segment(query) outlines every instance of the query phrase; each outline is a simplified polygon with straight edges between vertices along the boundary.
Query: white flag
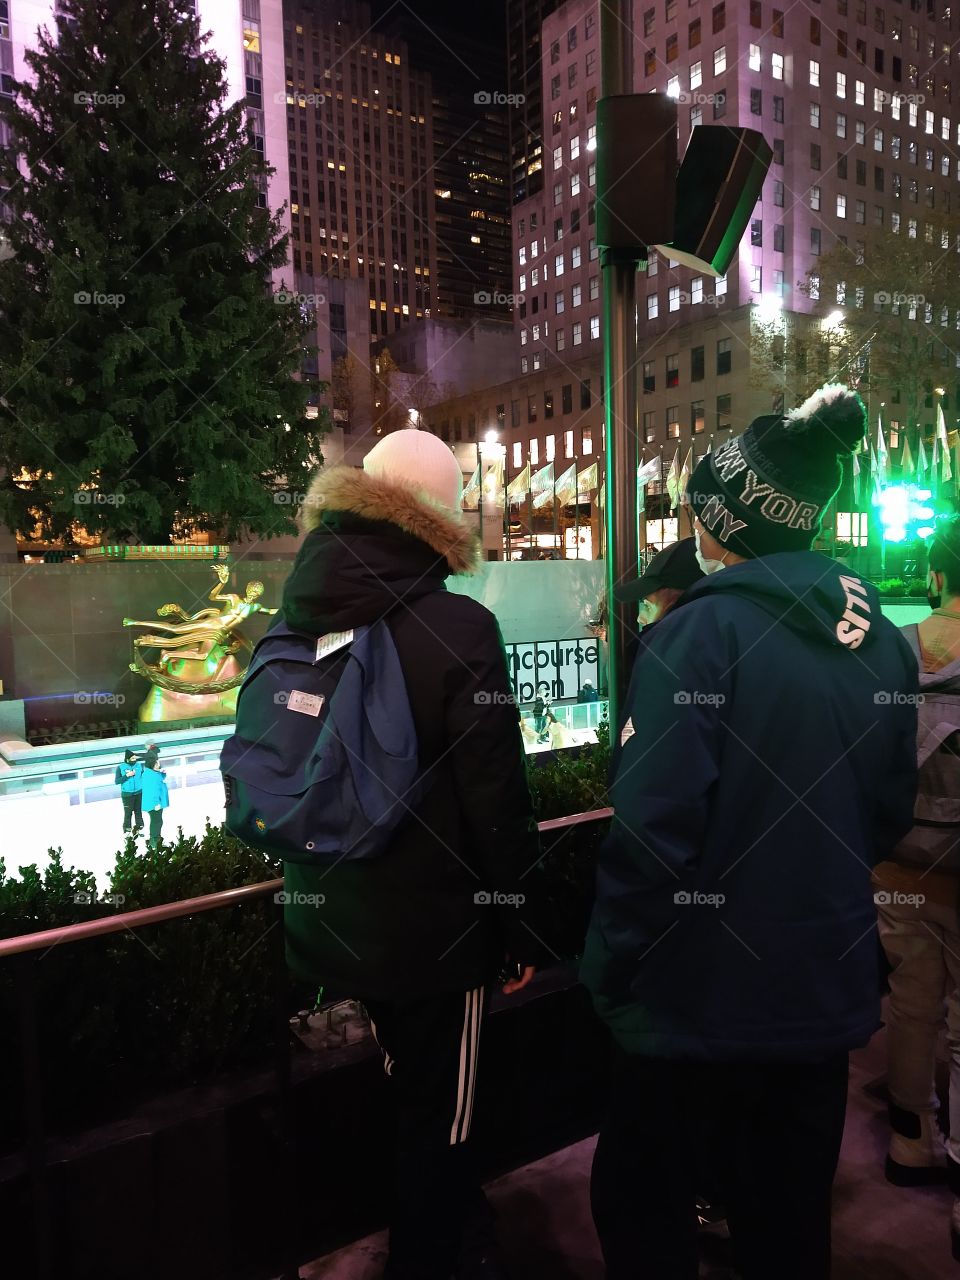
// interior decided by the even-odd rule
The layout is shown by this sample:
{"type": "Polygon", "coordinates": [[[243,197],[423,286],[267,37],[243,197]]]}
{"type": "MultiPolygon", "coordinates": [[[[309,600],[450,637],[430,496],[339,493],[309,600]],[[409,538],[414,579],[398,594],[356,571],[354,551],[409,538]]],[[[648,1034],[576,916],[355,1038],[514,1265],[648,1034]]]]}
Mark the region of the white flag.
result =
{"type": "Polygon", "coordinates": [[[670,466],[666,480],[666,488],[671,500],[671,506],[675,508],[679,505],[681,477],[680,467],[679,450],[678,446],[670,466]]]}
{"type": "Polygon", "coordinates": [[[637,477],[638,488],[644,486],[651,480],[658,479],[660,474],[661,460],[658,455],[642,463],[638,468],[637,477]]]}
{"type": "Polygon", "coordinates": [[[878,413],[878,432],[877,455],[880,470],[882,474],[882,478],[884,482],[888,481],[890,477],[890,464],[889,455],[883,432],[881,416],[878,413]]]}
{"type": "Polygon", "coordinates": [[[941,403],[938,399],[937,412],[937,439],[940,445],[941,463],[941,479],[944,483],[952,480],[951,452],[949,447],[946,426],[941,403]]]}

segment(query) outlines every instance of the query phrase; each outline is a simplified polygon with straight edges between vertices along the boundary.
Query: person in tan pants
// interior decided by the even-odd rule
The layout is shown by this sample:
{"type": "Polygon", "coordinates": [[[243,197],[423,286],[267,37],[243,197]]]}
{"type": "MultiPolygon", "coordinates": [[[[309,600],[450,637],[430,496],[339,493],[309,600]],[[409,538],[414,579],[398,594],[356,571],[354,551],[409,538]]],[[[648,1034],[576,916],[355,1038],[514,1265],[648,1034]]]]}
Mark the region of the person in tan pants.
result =
{"type": "Polygon", "coordinates": [[[881,939],[892,970],[890,975],[888,1088],[891,1132],[885,1176],[896,1185],[916,1185],[944,1178],[944,1168],[956,1197],[952,1225],[954,1253],[960,1261],[960,515],[940,519],[929,549],[928,591],[933,609],[928,619],[903,631],[918,656],[921,688],[918,747],[919,780],[914,829],[898,844],[891,859],[876,866],[874,877],[881,939]],[[939,1103],[934,1080],[937,1040],[945,1025],[950,1052],[950,1135],[946,1142],[937,1121],[939,1103]]]}

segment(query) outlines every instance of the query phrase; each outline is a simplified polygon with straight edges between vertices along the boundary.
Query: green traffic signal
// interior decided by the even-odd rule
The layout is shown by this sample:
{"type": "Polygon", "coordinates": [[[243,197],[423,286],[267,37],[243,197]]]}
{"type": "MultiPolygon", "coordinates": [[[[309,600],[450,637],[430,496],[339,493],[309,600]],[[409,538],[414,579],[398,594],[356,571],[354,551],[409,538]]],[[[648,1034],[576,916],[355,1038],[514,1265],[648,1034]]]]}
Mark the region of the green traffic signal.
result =
{"type": "Polygon", "coordinates": [[[928,504],[932,491],[911,484],[887,486],[875,496],[874,501],[879,508],[878,515],[884,542],[893,543],[928,537],[934,531],[928,522],[934,518],[934,509],[928,504]]]}

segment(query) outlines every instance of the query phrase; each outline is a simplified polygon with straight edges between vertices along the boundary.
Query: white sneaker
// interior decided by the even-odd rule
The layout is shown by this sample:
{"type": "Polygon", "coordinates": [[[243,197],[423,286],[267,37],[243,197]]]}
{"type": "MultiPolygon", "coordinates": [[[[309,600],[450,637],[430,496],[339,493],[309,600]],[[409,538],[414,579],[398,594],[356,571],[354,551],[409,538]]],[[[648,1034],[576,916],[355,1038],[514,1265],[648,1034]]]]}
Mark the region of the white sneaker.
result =
{"type": "Polygon", "coordinates": [[[912,1117],[919,1123],[920,1136],[908,1137],[896,1131],[891,1134],[885,1172],[888,1181],[898,1186],[912,1186],[941,1181],[945,1178],[946,1162],[946,1143],[934,1113],[923,1113],[912,1117]]]}

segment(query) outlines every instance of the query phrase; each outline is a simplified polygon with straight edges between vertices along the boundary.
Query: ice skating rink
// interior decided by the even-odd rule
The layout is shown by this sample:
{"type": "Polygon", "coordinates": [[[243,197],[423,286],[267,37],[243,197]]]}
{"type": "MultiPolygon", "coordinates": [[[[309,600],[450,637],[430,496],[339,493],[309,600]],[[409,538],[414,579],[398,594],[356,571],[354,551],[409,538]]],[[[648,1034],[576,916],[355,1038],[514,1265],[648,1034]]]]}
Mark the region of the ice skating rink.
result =
{"type": "MultiPolygon", "coordinates": [[[[2,794],[5,788],[0,782],[0,822],[3,832],[3,857],[9,874],[16,874],[19,867],[35,863],[43,870],[49,848],[62,848],[64,865],[93,872],[99,892],[106,892],[117,851],[123,847],[123,810],[118,788],[113,781],[116,764],[76,770],[18,783],[31,789],[2,794]]],[[[175,837],[178,826],[187,835],[201,835],[208,819],[215,826],[223,820],[223,788],[217,764],[219,749],[211,752],[161,758],[161,766],[166,769],[171,806],[164,813],[163,838],[175,837]]],[[[145,833],[141,833],[139,844],[145,846],[145,833]]],[[[117,762],[123,759],[122,747],[117,753],[117,762]]]]}
{"type": "MultiPolygon", "coordinates": [[[[0,769],[0,850],[9,874],[17,875],[20,867],[35,864],[43,871],[49,848],[61,848],[64,865],[94,873],[99,893],[107,892],[116,853],[124,846],[123,808],[113,775],[127,745],[142,750],[146,738],[103,740],[37,751],[38,760],[22,759],[9,769],[0,769]]],[[[223,787],[218,765],[223,736],[232,731],[228,727],[191,734],[156,734],[171,801],[164,815],[163,838],[174,839],[178,828],[187,836],[201,836],[207,822],[217,826],[223,821],[223,787]]],[[[596,741],[595,725],[605,704],[554,708],[559,721],[551,742],[539,743],[532,728],[532,717],[524,713],[524,746],[529,754],[596,741]]],[[[138,837],[141,848],[145,846],[145,831],[138,837]]]]}

